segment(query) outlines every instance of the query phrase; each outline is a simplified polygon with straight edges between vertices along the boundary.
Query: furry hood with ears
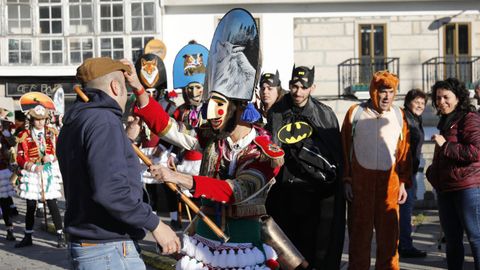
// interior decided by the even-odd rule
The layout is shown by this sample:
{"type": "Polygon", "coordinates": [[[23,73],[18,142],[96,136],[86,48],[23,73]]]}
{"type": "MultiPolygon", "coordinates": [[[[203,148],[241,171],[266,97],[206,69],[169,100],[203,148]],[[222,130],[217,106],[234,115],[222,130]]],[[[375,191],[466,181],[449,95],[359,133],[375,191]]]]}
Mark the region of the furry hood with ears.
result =
{"type": "Polygon", "coordinates": [[[377,94],[380,89],[387,88],[389,89],[392,88],[394,89],[394,95],[396,95],[399,82],[399,80],[396,74],[391,73],[387,70],[383,70],[385,71],[377,71],[373,76],[370,85],[369,93],[375,110],[379,110],[379,103],[378,96],[377,94]]]}

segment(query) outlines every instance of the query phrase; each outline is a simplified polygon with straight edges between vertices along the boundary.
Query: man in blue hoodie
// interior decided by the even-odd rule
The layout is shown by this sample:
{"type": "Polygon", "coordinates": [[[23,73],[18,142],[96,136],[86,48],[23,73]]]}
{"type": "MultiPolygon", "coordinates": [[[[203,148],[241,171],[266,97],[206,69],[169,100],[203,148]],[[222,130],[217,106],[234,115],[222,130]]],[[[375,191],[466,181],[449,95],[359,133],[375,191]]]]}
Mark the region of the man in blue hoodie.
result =
{"type": "Polygon", "coordinates": [[[57,153],[63,178],[67,209],[65,215],[65,230],[70,236],[70,253],[74,269],[145,269],[145,265],[139,256],[139,250],[136,241],[145,237],[145,229],[151,232],[166,254],[176,253],[180,248],[179,240],[175,233],[156,216],[149,205],[142,200],[143,196],[142,184],[140,180],[141,170],[139,161],[124,130],[121,119],[127,99],[126,81],[136,91],[144,91],[136,75],[132,64],[126,60],[118,61],[105,57],[87,59],[77,70],[77,78],[82,84],[89,99],[88,104],[78,98],[65,116],[64,124],[58,139],[57,153]]]}

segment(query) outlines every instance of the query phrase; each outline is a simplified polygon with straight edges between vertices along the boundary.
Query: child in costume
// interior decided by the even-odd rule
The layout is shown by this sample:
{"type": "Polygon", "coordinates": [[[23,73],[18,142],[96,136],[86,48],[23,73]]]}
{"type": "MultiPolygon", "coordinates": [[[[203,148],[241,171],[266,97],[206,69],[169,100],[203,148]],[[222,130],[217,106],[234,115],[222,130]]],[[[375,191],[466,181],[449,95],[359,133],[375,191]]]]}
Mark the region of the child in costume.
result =
{"type": "Polygon", "coordinates": [[[58,131],[46,125],[49,118],[49,111],[54,109],[53,101],[47,96],[41,93],[35,92],[25,94],[21,97],[20,102],[22,106],[22,110],[26,112],[29,126],[18,134],[17,141],[17,162],[21,170],[19,190],[19,196],[27,201],[26,223],[25,234],[24,238],[14,247],[19,248],[32,245],[32,237],[37,200],[45,200],[50,211],[57,234],[57,247],[64,247],[66,246],[63,236],[63,229],[62,222],[56,199],[62,197],[61,190],[62,179],[55,153],[55,148],[58,131]]]}

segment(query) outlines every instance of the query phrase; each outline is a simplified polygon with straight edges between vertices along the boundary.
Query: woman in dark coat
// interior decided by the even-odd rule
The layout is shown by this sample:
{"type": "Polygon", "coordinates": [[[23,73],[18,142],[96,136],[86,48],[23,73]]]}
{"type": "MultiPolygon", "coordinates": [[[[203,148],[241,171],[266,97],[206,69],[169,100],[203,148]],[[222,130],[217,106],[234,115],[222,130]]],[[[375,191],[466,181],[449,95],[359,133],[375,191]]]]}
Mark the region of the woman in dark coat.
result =
{"type": "Polygon", "coordinates": [[[438,127],[440,134],[433,135],[432,140],[436,143],[433,161],[427,172],[427,178],[438,193],[438,203],[441,226],[445,234],[448,269],[463,269],[464,255],[463,232],[466,232],[471,247],[476,270],[480,269],[480,139],[480,116],[470,104],[469,92],[463,83],[454,78],[450,78],[444,81],[438,81],[432,88],[432,102],[440,117],[438,127]]]}
{"type": "Polygon", "coordinates": [[[422,116],[425,108],[426,96],[424,92],[418,89],[412,89],[406,94],[404,102],[404,111],[410,132],[410,151],[412,155],[412,186],[407,189],[408,196],[406,202],[400,205],[400,222],[399,253],[402,258],[426,257],[426,252],[422,250],[419,250],[413,246],[411,218],[415,201],[415,196],[417,188],[417,173],[421,174],[423,181],[423,168],[420,168],[420,161],[422,157],[421,151],[424,140],[424,134],[422,116]]]}

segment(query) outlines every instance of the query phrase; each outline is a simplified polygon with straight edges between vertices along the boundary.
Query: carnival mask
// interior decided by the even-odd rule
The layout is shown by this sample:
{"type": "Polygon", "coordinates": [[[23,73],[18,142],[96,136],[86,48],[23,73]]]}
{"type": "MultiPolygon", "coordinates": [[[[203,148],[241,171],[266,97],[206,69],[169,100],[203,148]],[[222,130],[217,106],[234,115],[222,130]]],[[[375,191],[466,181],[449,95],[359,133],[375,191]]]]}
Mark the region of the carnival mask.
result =
{"type": "Polygon", "coordinates": [[[193,82],[192,81],[186,88],[186,95],[190,104],[197,106],[201,103],[202,96],[203,92],[203,85],[199,83],[193,82]]]}
{"type": "Polygon", "coordinates": [[[226,97],[218,93],[213,92],[208,102],[207,113],[207,119],[211,124],[212,128],[215,130],[221,131],[226,125],[230,117],[228,116],[229,108],[230,103],[226,97]]]}

